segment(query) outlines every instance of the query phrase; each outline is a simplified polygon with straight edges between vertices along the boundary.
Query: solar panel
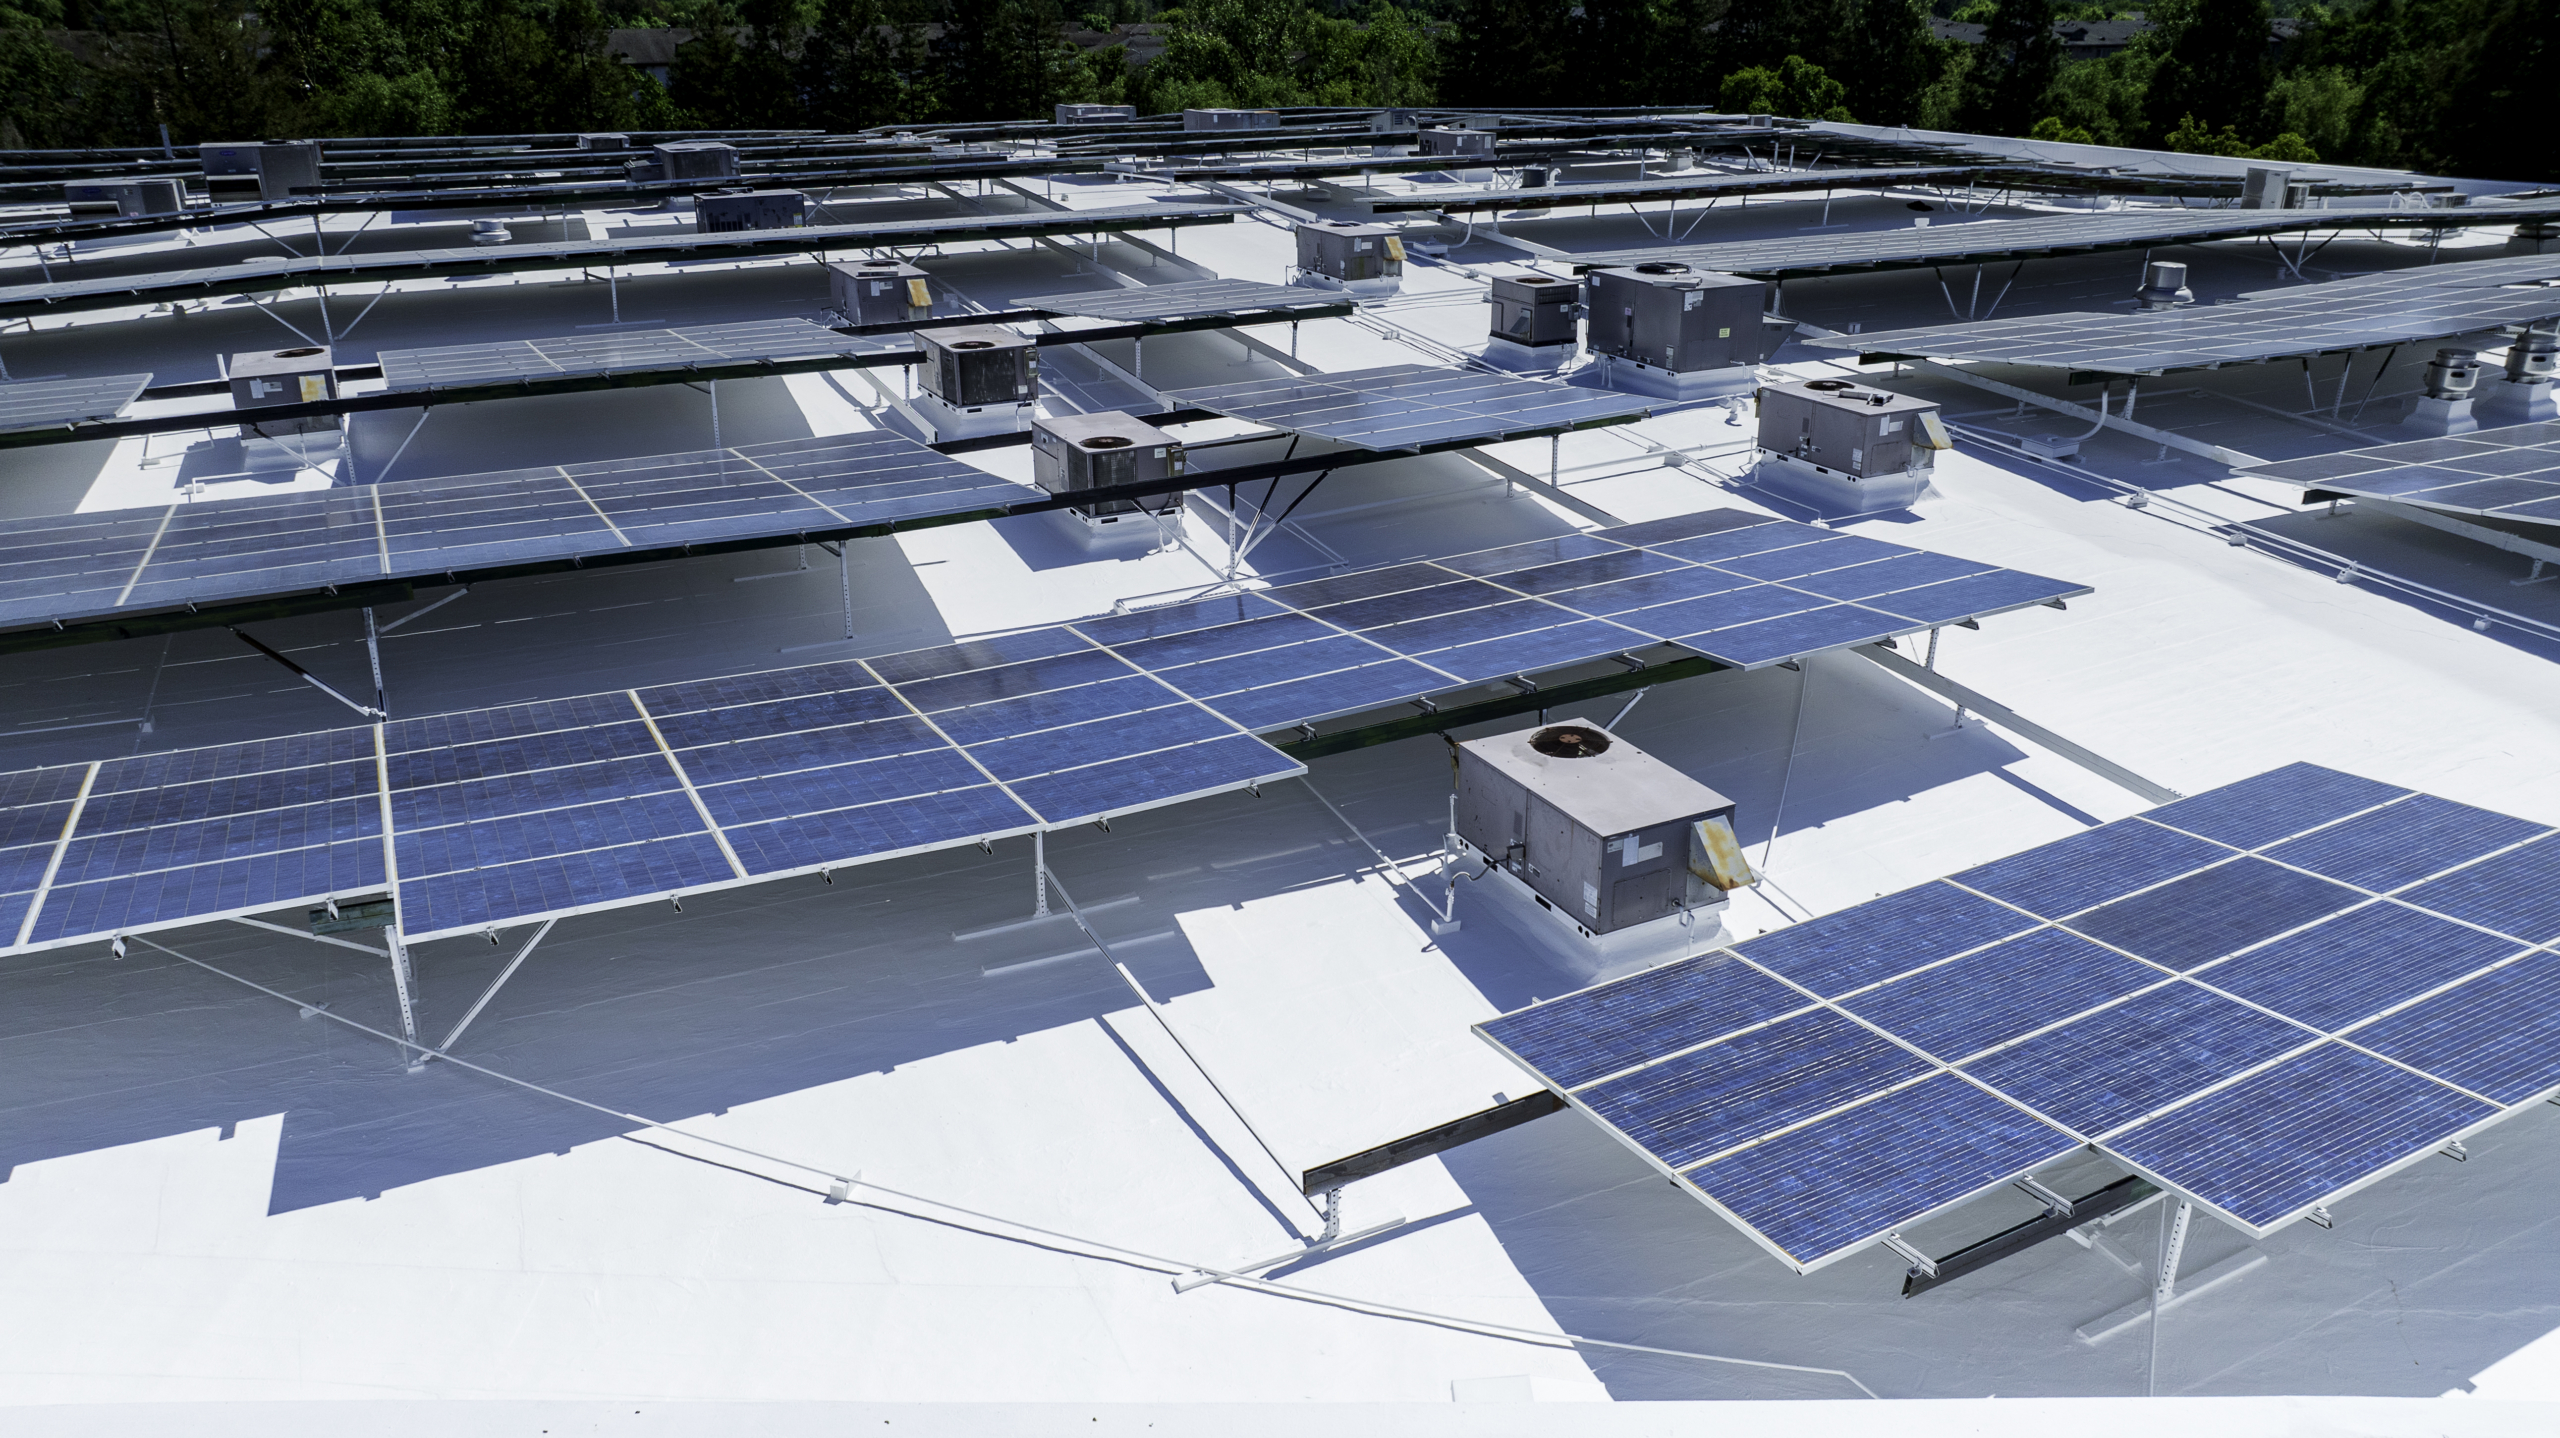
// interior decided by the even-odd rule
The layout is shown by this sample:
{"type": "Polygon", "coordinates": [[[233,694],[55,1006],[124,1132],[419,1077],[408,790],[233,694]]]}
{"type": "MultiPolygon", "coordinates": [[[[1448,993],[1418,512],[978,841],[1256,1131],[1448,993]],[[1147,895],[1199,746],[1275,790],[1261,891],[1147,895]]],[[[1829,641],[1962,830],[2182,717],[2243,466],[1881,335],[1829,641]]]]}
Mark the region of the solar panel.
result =
{"type": "Polygon", "coordinates": [[[527,379],[686,368],[693,365],[801,359],[895,347],[895,343],[847,336],[803,319],[781,319],[722,325],[572,336],[413,350],[385,350],[379,356],[388,391],[403,392],[527,379]]]}
{"type": "Polygon", "coordinates": [[[2290,232],[2395,227],[2458,227],[2560,217],[2560,204],[2536,202],[2421,210],[2269,210],[2149,208],[1932,225],[1928,227],[1702,245],[1670,245],[1576,255],[1570,260],[1578,269],[1611,268],[1663,259],[1683,262],[1700,269],[1769,278],[1838,271],[1965,262],[2193,242],[2290,232]]]}
{"type": "Polygon", "coordinates": [[[125,276],[89,275],[45,283],[0,286],[0,316],[161,303],[195,295],[263,292],[287,285],[364,282],[543,269],[574,269],[594,263],[634,264],[761,256],[842,249],[898,247],[970,240],[1171,228],[1229,222],[1244,209],[1233,205],[1158,205],[987,215],[714,233],[628,230],[604,238],[451,249],[258,258],[233,265],[125,276]]]}
{"type": "Polygon", "coordinates": [[[2329,283],[2247,294],[2230,303],[2138,312],[2074,312],[1815,339],[1813,345],[1870,354],[1986,361],[2114,374],[2141,375],[2324,354],[2462,335],[2560,317],[2560,288],[2545,287],[2560,276],[2560,256],[2532,255],[2388,272],[2329,283]]]}
{"type": "Polygon", "coordinates": [[[152,375],[142,374],[0,383],[0,432],[44,428],[112,418],[122,413],[148,386],[152,375]]]}
{"type": "MultiPolygon", "coordinates": [[[[1900,166],[1824,171],[1731,174],[1711,171],[1692,175],[1618,183],[1569,183],[1534,189],[1511,188],[1448,192],[1419,192],[1409,196],[1377,197],[1367,204],[1376,213],[1440,211],[1456,213],[1585,205],[1641,203],[1738,194],[1872,188],[1959,182],[1985,171],[1983,166],[1900,166]]],[[[1449,168],[1463,167],[1463,157],[1445,157],[1449,168]]]]}
{"type": "Polygon", "coordinates": [[[2300,763],[1891,896],[1479,1024],[1486,1039],[1786,1262],[1805,1272],[2084,1146],[2097,1149],[2258,1237],[2560,1087],[2560,959],[2540,947],[2560,933],[2560,830],[2300,763]]]}
{"type": "MultiPolygon", "coordinates": [[[[1905,619],[1670,553],[1715,538],[1718,556],[1809,552],[1776,573],[1826,573],[1827,532],[1738,511],[1714,511],[1599,532],[873,658],[416,719],[283,741],[0,776],[0,949],[46,945],[392,888],[406,934],[418,940],[1084,822],[1302,772],[1254,734],[1461,689],[1495,677],[1600,660],[1666,638],[1731,663],[1769,662],[1761,639],[1692,631],[1679,592],[1790,594],[1758,608],[1858,611],[1844,634],[1920,627],[1905,619]],[[1671,587],[1602,619],[1572,584],[1537,595],[1512,584],[1566,551],[1629,558],[1671,587]]],[[[720,523],[717,461],[681,456],[628,480],[572,469],[291,497],[292,560],[312,573],[384,563],[380,555],[522,557],[556,544],[671,543],[720,523]]],[[[780,485],[796,462],[843,474],[856,497],[902,454],[885,435],[741,449],[780,485]],[[849,463],[825,446],[856,442],[886,445],[877,464],[849,463]]],[[[1710,1004],[1689,993],[1659,1012],[1693,1015],[1703,1041],[1810,1003],[1780,981],[1733,960],[1734,988],[1710,1004]]],[[[196,526],[178,544],[202,581],[283,560],[243,554],[222,525],[196,526]]],[[[150,531],[65,528],[51,542],[60,551],[121,535],[117,559],[224,509],[209,505],[150,531]]],[[[1556,1036],[1608,1065],[1613,1036],[1588,1028],[1556,1036]]],[[[1844,559],[1878,564],[1918,552],[1861,540],[1844,559]]],[[[2085,591],[2066,583],[1968,565],[2018,579],[2043,599],[2085,591]]],[[[799,482],[794,503],[836,505],[835,491],[799,482]]]]}
{"type": "Polygon", "coordinates": [[[1454,444],[1487,442],[1635,420],[1650,414],[1649,401],[1509,376],[1413,365],[1396,365],[1360,371],[1254,380],[1166,392],[1167,401],[1375,451],[1413,451],[1454,444]]]}
{"type": "Polygon", "coordinates": [[[1023,297],[1013,301],[1019,307],[1066,315],[1129,322],[1165,321],[1221,316],[1278,318],[1294,311],[1322,310],[1335,313],[1351,308],[1344,296],[1295,287],[1224,279],[1211,279],[1120,289],[1023,297]]]}
{"type": "Polygon", "coordinates": [[[2560,525],[2560,422],[2541,422],[2240,467],[2235,474],[2304,485],[2316,493],[2409,504],[2432,510],[2536,526],[2560,525]]]}
{"type": "Polygon", "coordinates": [[[613,551],[681,553],[686,545],[862,526],[1021,502],[1026,489],[890,433],[871,431],[668,455],[165,506],[150,510],[0,521],[0,625],[21,625],[241,601],[353,583],[434,577],[497,566],[557,562],[613,551]]]}

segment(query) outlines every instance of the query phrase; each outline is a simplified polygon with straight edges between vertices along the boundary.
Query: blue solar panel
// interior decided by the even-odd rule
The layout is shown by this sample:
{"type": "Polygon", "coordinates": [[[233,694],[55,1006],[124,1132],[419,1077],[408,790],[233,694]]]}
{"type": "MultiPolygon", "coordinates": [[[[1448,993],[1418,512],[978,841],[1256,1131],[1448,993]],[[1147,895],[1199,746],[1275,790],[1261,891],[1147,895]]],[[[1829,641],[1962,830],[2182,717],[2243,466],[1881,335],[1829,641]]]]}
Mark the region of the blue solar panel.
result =
{"type": "Polygon", "coordinates": [[[1903,551],[1888,557],[1791,580],[1791,586],[1845,601],[1865,600],[1986,572],[1990,565],[1923,552],[1903,551]]]}
{"type": "MultiPolygon", "coordinates": [[[[1009,782],[1133,753],[1146,753],[1233,736],[1236,731],[1225,721],[1204,709],[1176,700],[1151,681],[1140,681],[1155,697],[1172,701],[1169,705],[1140,712],[1115,712],[1091,722],[1001,739],[965,742],[970,757],[1000,781],[1009,782]]],[[[1252,741],[1268,759],[1268,747],[1252,741]]]]}
{"type": "Polygon", "coordinates": [[[1317,719],[1391,704],[1415,694],[1435,692],[1449,685],[1447,677],[1408,660],[1395,659],[1228,695],[1215,701],[1219,712],[1247,729],[1266,730],[1302,720],[1317,719]]]}
{"type": "Polygon", "coordinates": [[[715,840],[706,834],[622,847],[548,856],[506,866],[459,871],[418,880],[402,879],[398,901],[403,926],[411,933],[466,931],[537,915],[627,902],[635,895],[660,895],[732,880],[735,875],[715,840]]]}
{"type": "Polygon", "coordinates": [[[2546,836],[2514,851],[2489,858],[2405,892],[2405,901],[2537,944],[2560,939],[2560,842],[2546,836]]]}
{"type": "Polygon", "coordinates": [[[2306,763],[2297,763],[2153,810],[2147,818],[2236,848],[2257,848],[2399,797],[2410,791],[2306,763]]]}
{"type": "Polygon", "coordinates": [[[2560,958],[2538,951],[2355,1032],[2351,1041],[2503,1104],[2525,1104],[2560,1087],[2560,958]]]}
{"type": "Polygon", "coordinates": [[[2436,987],[2517,953],[2517,943],[2391,903],[2355,910],[2196,973],[2197,980],[2327,1032],[2337,1032],[2436,987]]]}
{"type": "Polygon", "coordinates": [[[1907,628],[1901,620],[1854,604],[1834,606],[1733,627],[1706,634],[1687,636],[1681,642],[1723,662],[1745,668],[1766,666],[1804,654],[1874,642],[1907,628]]]}
{"type": "Polygon", "coordinates": [[[2160,981],[2160,973],[2060,930],[2041,929],[1841,1001],[1844,1008],[1950,1063],[2160,981]]]}
{"type": "Polygon", "coordinates": [[[1689,1182],[1755,1230],[1800,1267],[1840,1254],[1884,1231],[2058,1158],[2078,1146],[2074,1139],[1951,1074],[1931,1078],[1684,1174],[1689,1182]]]}
{"type": "Polygon", "coordinates": [[[999,788],[983,784],[978,788],[950,790],[861,807],[838,809],[726,829],[729,839],[748,873],[762,875],[823,866],[909,850],[937,847],[951,843],[954,835],[997,837],[1037,828],[1037,819],[999,788]]]}
{"type": "Polygon", "coordinates": [[[1121,668],[1118,678],[932,713],[933,724],[963,747],[985,747],[1003,740],[1085,725],[1098,720],[1120,720],[1132,726],[1131,733],[1142,733],[1146,711],[1179,706],[1192,713],[1200,712],[1160,683],[1121,668]]]}
{"type": "MultiPolygon", "coordinates": [[[[1188,696],[1203,699],[1378,663],[1387,657],[1376,645],[1354,636],[1333,634],[1305,643],[1190,664],[1159,671],[1160,678],[1188,696]]],[[[1399,670],[1410,682],[1426,686],[1441,683],[1430,671],[1407,666],[1399,670]]]]}
{"type": "Polygon", "coordinates": [[[1462,681],[1481,681],[1571,664],[1609,650],[1611,646],[1632,647],[1642,644],[1645,637],[1599,620],[1583,620],[1522,634],[1430,652],[1426,657],[1431,667],[1462,681]]]}
{"type": "Polygon", "coordinates": [[[2104,1149],[2259,1231],[2283,1222],[2402,1161],[2423,1154],[2496,1112],[2496,1108],[2421,1076],[2330,1043],[2105,1140],[2104,1149]]]}
{"type": "Polygon", "coordinates": [[[1931,1071],[1932,1064],[1838,1013],[1820,1009],[1673,1058],[1583,1091],[1579,1096],[1591,1110],[1676,1170],[1931,1071]]]}
{"type": "Polygon", "coordinates": [[[2421,793],[2267,850],[2269,857],[2373,891],[2389,891],[2445,871],[2545,831],[2542,826],[2421,793]]]}
{"type": "Polygon", "coordinates": [[[1801,1008],[1809,1001],[1784,985],[1720,952],[1684,960],[1559,1001],[1536,1006],[1486,1022],[1479,1029],[1556,1087],[1572,1089],[1651,1057],[1673,1052],[1801,1008]]]}
{"type": "MultiPolygon", "coordinates": [[[[1120,654],[1141,667],[1161,673],[1185,665],[1270,651],[1323,638],[1341,639],[1335,628],[1307,616],[1286,613],[1152,637],[1125,639],[1113,644],[1120,654]]],[[[1096,626],[1078,625],[1088,631],[1096,626]]]]}
{"type": "Polygon", "coordinates": [[[1917,626],[1937,626],[1964,618],[1994,614],[2029,605],[2046,603],[2073,592],[2061,582],[2031,574],[2004,570],[1915,588],[1872,599],[1868,606],[1904,617],[1917,626]]]}
{"type": "MultiPolygon", "coordinates": [[[[1654,551],[1613,547],[1604,552],[1516,569],[1508,568],[1508,561],[1490,566],[1495,572],[1485,576],[1503,587],[1527,594],[1556,595],[1617,581],[1696,568],[1686,562],[1654,551]]],[[[1446,566],[1464,573],[1479,572],[1453,560],[1446,566]]],[[[1600,612],[1577,599],[1575,607],[1600,612]]]]}
{"type": "Polygon", "coordinates": [[[2253,857],[2243,857],[2092,910],[2068,920],[2071,929],[2172,969],[2191,969],[2367,900],[2360,892],[2253,857]]]}
{"type": "Polygon", "coordinates": [[[1585,534],[1573,534],[1507,546],[1440,561],[1446,567],[1464,574],[1488,578],[1566,561],[1605,555],[1626,555],[1631,553],[1616,541],[1625,538],[1624,528],[1612,531],[1612,540],[1585,534]]]}
{"type": "Polygon", "coordinates": [[[1672,542],[1741,529],[1780,526],[1784,531],[1820,536],[1825,532],[1751,512],[1735,510],[1709,510],[1615,527],[1604,532],[1607,538],[1623,544],[1656,547],[1672,542]]]}
{"type": "Polygon", "coordinates": [[[1258,594],[1238,594],[1144,610],[1125,615],[1109,615],[1078,621],[1070,628],[1094,641],[1118,647],[1146,640],[1286,613],[1283,607],[1258,594]]]}
{"type": "Polygon", "coordinates": [[[1952,881],[2043,916],[2058,918],[2228,858],[2229,850],[2135,819],[2129,818],[1955,875],[1952,881]]]}
{"type": "Polygon", "coordinates": [[[1739,951],[1758,964],[1825,997],[1833,997],[2034,928],[2037,920],[1944,882],[1933,882],[1801,923],[1740,945],[1739,951]]]}
{"type": "Polygon", "coordinates": [[[1181,747],[1034,777],[1008,785],[1020,799],[1052,824],[1067,824],[1295,774],[1299,767],[1250,735],[1233,735],[1181,747]]]}
{"type": "Polygon", "coordinates": [[[678,792],[506,816],[472,823],[400,833],[395,848],[404,882],[462,870],[516,863],[545,856],[633,844],[704,832],[706,827],[689,797],[678,792]]]}
{"type": "Polygon", "coordinates": [[[2185,982],[2172,982],[1975,1060],[1964,1067],[1975,1077],[2078,1133],[2094,1138],[2279,1055],[2317,1040],[2315,1034],[2185,982]]]}
{"type": "Polygon", "coordinates": [[[1911,553],[1897,545],[1850,536],[1811,532],[1819,537],[1809,542],[1707,560],[1689,551],[1700,546],[1695,541],[1663,547],[1668,552],[1702,560],[1728,572],[1766,581],[1787,582],[1848,567],[1865,565],[1911,553]]]}

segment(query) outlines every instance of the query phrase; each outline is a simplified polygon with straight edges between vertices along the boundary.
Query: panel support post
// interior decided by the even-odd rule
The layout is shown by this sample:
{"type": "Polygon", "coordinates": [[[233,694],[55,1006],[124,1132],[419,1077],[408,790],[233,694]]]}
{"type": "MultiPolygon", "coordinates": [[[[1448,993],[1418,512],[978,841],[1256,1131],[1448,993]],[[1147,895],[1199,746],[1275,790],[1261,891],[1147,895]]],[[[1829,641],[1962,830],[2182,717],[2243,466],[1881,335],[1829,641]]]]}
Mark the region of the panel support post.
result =
{"type": "Polygon", "coordinates": [[[2176,1275],[2192,1216],[2192,1203],[2181,1199],[2172,1218],[2165,1202],[2162,1208],[2162,1225],[2158,1267],[2154,1276],[2147,1370],[2147,1388],[2151,1396],[2157,1395],[2157,1367],[2162,1306],[2174,1296],[2176,1275]]]}
{"type": "Polygon", "coordinates": [[[387,704],[374,610],[369,605],[362,610],[365,629],[365,635],[375,692],[375,709],[387,717],[387,704]]]}
{"type": "Polygon", "coordinates": [[[409,953],[401,929],[395,924],[385,929],[384,933],[398,1003],[403,1035],[403,1056],[408,1071],[417,1072],[423,1069],[426,1059],[417,1041],[416,1015],[413,994],[413,976],[409,953]]]}
{"type": "MultiPolygon", "coordinates": [[[[522,965],[558,922],[556,917],[544,921],[501,972],[489,985],[439,1045],[439,1051],[448,1053],[463,1033],[522,965]]],[[[420,1055],[418,1063],[421,1067],[435,1055],[420,1055]]]]}
{"type": "Polygon", "coordinates": [[[1045,831],[1034,831],[1035,863],[1035,918],[1044,918],[1049,915],[1048,894],[1048,878],[1045,863],[1045,831]]]}

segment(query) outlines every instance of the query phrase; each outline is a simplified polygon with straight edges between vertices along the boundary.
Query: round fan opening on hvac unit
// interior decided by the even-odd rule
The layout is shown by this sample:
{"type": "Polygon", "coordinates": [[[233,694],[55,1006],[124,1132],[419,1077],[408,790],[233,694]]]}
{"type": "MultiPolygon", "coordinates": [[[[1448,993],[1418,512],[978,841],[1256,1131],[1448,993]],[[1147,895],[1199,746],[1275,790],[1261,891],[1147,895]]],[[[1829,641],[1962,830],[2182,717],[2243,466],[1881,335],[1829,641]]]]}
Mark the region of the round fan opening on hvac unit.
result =
{"type": "Polygon", "coordinates": [[[1833,379],[1819,379],[1806,382],[1807,389],[1826,393],[1844,391],[1854,388],[1853,382],[1833,379]]]}
{"type": "Polygon", "coordinates": [[[1084,448],[1092,449],[1113,450],[1130,447],[1133,441],[1125,437],[1114,435],[1093,436],[1081,442],[1084,448]]]}
{"type": "Polygon", "coordinates": [[[994,347],[992,341],[964,340],[955,342],[950,346],[955,349],[977,350],[990,348],[994,347]]]}
{"type": "Polygon", "coordinates": [[[298,358],[322,354],[326,352],[322,347],[313,346],[288,349],[273,352],[276,358],[298,358]]]}
{"type": "Polygon", "coordinates": [[[1689,272],[1690,267],[1682,262],[1643,262],[1635,267],[1639,273],[1655,275],[1684,274],[1689,272]]]}
{"type": "Polygon", "coordinates": [[[1530,746],[1539,753],[1556,758],[1574,758],[1593,757],[1605,752],[1612,745],[1609,737],[1595,729],[1570,725],[1559,725],[1538,730],[1530,738],[1530,746]]]}

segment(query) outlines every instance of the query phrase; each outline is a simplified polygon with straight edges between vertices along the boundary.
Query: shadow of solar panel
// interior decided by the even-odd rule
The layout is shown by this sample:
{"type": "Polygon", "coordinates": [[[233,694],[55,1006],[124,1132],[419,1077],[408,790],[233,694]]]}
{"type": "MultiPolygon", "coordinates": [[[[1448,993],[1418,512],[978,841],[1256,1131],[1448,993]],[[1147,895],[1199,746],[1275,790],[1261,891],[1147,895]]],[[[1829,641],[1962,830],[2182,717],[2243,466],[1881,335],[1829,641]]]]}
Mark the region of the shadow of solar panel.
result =
{"type": "Polygon", "coordinates": [[[2089,1010],[2164,979],[2164,975],[2066,932],[2039,929],[1983,950],[1900,978],[1840,1001],[1844,1008],[1949,1063],[2089,1010]]]}
{"type": "Polygon", "coordinates": [[[1933,1065],[1843,1015],[1818,1009],[1681,1055],[1583,1090],[1577,1097],[1592,1111],[1672,1169],[1680,1169],[1929,1072],[1933,1065]]]}
{"type": "Polygon", "coordinates": [[[2038,920],[1939,880],[1826,915],[1816,917],[1738,946],[1749,959],[1816,993],[1833,997],[2038,927],[2038,920]]]}
{"type": "Polygon", "coordinates": [[[407,932],[417,936],[503,924],[528,916],[627,902],[634,896],[662,894],[732,880],[735,876],[715,840],[706,832],[622,847],[546,856],[515,864],[461,871],[399,883],[399,909],[407,932]]]}
{"type": "Polygon", "coordinates": [[[744,825],[724,831],[750,874],[767,875],[973,840],[1021,834],[1038,826],[1034,817],[999,788],[984,784],[867,805],[744,825]]]}
{"type": "Polygon", "coordinates": [[[2318,1035],[2180,980],[2154,989],[1977,1059],[1963,1066],[1974,1077],[2082,1135],[2101,1135],[2315,1040],[2318,1035]]]}
{"type": "Polygon", "coordinates": [[[1955,875],[1952,881],[2041,916],[2060,917],[2231,857],[2228,849],[2142,820],[2129,818],[1955,875]]]}
{"type": "Polygon", "coordinates": [[[1481,1023],[1476,1028],[1554,1086],[1568,1091],[1641,1062],[1756,1025],[1807,1006],[1805,997],[1722,952],[1691,958],[1481,1023]]]}
{"type": "Polygon", "coordinates": [[[2541,1099],[2560,1087],[2560,958],[2537,951],[2359,1030],[2352,1038],[2361,1045],[2505,1105],[2521,1105],[2541,1099]]]}
{"type": "Polygon", "coordinates": [[[2076,1148],[2074,1139],[1948,1073],[1933,1077],[1687,1172],[1686,1180],[1746,1224],[1797,1266],[1809,1266],[1871,1239],[1877,1234],[2036,1168],[2076,1148]],[[1877,1182],[1878,1155],[1892,1155],[1892,1181],[1877,1182]]]}
{"type": "Polygon", "coordinates": [[[2369,890],[2386,892],[2453,868],[2546,831],[2543,826],[2424,794],[2418,794],[2266,850],[2268,857],[2369,890]]]}
{"type": "Polygon", "coordinates": [[[2258,848],[2410,793],[2406,790],[2307,763],[2297,763],[2150,811],[2148,819],[2239,848],[2258,848]]]}
{"type": "Polygon", "coordinates": [[[2262,1233],[2357,1184],[2437,1147],[2497,1111],[2493,1106],[2371,1057],[2329,1043],[2108,1139],[2103,1148],[2262,1233]]]}
{"type": "Polygon", "coordinates": [[[2406,902],[2539,945],[2560,938],[2560,843],[2546,837],[2423,884],[2400,895],[2406,902]]]}
{"type": "Polygon", "coordinates": [[[2076,931],[2172,969],[2186,971],[2368,900],[2361,892],[2254,857],[2243,857],[2098,907],[2066,921],[2076,931]]]}
{"type": "Polygon", "coordinates": [[[1008,785],[1019,798],[1051,824],[1072,823],[1141,809],[1303,772],[1301,767],[1251,735],[1234,734],[1179,748],[1113,759],[1083,768],[1045,774],[1008,785]]]}
{"type": "Polygon", "coordinates": [[[2350,912],[2191,974],[2194,979],[2328,1033],[2343,1030],[2423,993],[2517,953],[2515,941],[2385,902],[2350,912]]]}

